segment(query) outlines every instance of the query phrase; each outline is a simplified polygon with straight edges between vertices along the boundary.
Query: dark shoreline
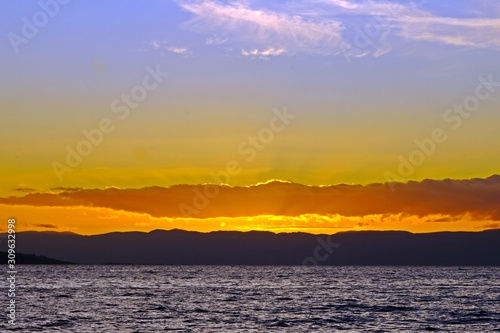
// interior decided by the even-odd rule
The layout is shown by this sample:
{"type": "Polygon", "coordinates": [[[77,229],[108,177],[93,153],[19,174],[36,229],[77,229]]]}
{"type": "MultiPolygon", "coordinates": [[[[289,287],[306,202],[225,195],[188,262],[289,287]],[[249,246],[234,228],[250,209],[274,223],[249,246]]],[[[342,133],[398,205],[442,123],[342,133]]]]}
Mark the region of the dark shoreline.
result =
{"type": "MultiPolygon", "coordinates": [[[[41,265],[39,264],[46,265],[74,265],[74,263],[70,262],[57,260],[52,258],[49,258],[43,255],[39,256],[35,254],[15,253],[15,265],[41,265]]],[[[7,265],[8,256],[8,252],[0,251],[0,256],[2,264],[7,265]]]]}
{"type": "MultiPolygon", "coordinates": [[[[83,236],[75,234],[50,232],[17,232],[16,264],[73,264],[108,265],[175,265],[282,266],[313,265],[350,266],[500,266],[500,229],[478,232],[446,232],[419,234],[397,231],[379,231],[345,232],[329,235],[315,235],[303,233],[275,234],[268,232],[219,232],[203,233],[178,230],[155,230],[148,233],[140,232],[113,233],[91,236],[83,236]]],[[[2,252],[3,260],[6,264],[6,253],[2,252]]]]}

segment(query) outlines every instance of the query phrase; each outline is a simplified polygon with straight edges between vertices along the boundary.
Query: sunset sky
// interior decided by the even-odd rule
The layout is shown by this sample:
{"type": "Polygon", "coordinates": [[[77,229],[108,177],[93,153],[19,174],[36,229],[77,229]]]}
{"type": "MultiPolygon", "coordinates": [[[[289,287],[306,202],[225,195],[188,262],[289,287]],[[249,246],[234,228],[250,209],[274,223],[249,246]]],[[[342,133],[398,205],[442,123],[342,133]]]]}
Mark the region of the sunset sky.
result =
{"type": "Polygon", "coordinates": [[[0,193],[0,211],[5,221],[0,227],[5,232],[8,218],[15,217],[20,230],[69,231],[82,234],[154,229],[302,231],[316,233],[332,233],[349,230],[476,231],[500,227],[500,4],[497,0],[419,1],[318,0],[314,1],[171,1],[167,0],[125,1],[42,0],[0,2],[0,193]]]}

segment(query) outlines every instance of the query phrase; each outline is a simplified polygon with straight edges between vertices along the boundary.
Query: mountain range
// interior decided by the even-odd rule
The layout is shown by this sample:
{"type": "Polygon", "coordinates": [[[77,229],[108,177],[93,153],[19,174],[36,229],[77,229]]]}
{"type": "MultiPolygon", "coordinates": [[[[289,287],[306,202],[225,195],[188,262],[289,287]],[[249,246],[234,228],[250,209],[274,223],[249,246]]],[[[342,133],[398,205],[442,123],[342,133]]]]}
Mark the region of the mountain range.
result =
{"type": "Polygon", "coordinates": [[[157,264],[180,265],[427,265],[491,265],[500,266],[500,229],[477,232],[446,232],[419,234],[399,231],[375,231],[343,232],[332,235],[317,235],[302,233],[276,233],[258,231],[242,232],[219,231],[206,233],[176,230],[155,230],[147,233],[141,232],[126,232],[87,236],[70,233],[48,232],[17,232],[16,252],[38,254],[66,262],[81,264],[157,264]]]}

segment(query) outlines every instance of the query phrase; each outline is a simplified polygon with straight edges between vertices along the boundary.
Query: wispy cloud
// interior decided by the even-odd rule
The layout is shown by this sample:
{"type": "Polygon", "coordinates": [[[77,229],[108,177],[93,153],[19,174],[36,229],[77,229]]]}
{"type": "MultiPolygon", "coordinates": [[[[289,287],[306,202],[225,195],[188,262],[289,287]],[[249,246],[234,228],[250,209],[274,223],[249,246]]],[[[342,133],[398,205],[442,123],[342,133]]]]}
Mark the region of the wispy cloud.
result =
{"type": "Polygon", "coordinates": [[[152,40],[144,43],[147,45],[147,48],[141,50],[144,51],[152,51],[150,50],[161,52],[159,53],[163,53],[166,51],[177,54],[185,54],[189,53],[189,52],[188,48],[174,45],[170,44],[168,41],[162,40],[152,40]]]}
{"type": "Polygon", "coordinates": [[[153,49],[156,50],[158,50],[164,48],[166,43],[165,41],[153,40],[151,41],[144,43],[153,49]]]}
{"type": "MultiPolygon", "coordinates": [[[[482,17],[477,13],[472,17],[446,17],[432,12],[421,5],[411,2],[362,0],[358,1],[340,0],[323,0],[309,1],[301,0],[288,6],[272,1],[258,4],[251,1],[237,2],[218,2],[210,0],[193,1],[189,0],[178,0],[178,5],[194,16],[183,26],[200,33],[220,34],[231,37],[231,42],[245,44],[238,46],[250,56],[258,56],[251,53],[269,47],[286,50],[286,54],[304,53],[330,55],[343,55],[349,48],[352,57],[380,56],[397,47],[402,41],[427,42],[474,48],[491,48],[500,49],[500,18],[482,17]],[[370,30],[384,30],[376,36],[370,35],[370,30]],[[363,39],[367,42],[360,46],[359,39],[363,39]],[[391,39],[386,38],[390,32],[391,39]]],[[[228,38],[221,39],[212,37],[206,40],[207,45],[226,43],[228,38]]]]}
{"type": "Polygon", "coordinates": [[[418,9],[415,4],[408,5],[404,5],[398,2],[372,1],[373,0],[358,1],[356,2],[344,0],[319,0],[315,3],[323,3],[331,5],[335,7],[343,13],[359,15],[378,16],[391,16],[393,17],[405,15],[412,15],[415,13],[425,13],[418,9]]]}
{"type": "Polygon", "coordinates": [[[380,17],[384,19],[387,26],[397,35],[405,39],[420,41],[433,42],[457,46],[478,47],[491,47],[500,48],[500,18],[476,17],[446,17],[437,15],[417,7],[415,3],[404,4],[386,1],[378,2],[368,0],[356,2],[343,0],[321,0],[321,2],[328,4],[339,9],[344,13],[354,15],[365,15],[373,17],[380,17]]]}
{"type": "Polygon", "coordinates": [[[246,3],[229,3],[223,4],[212,1],[193,2],[189,1],[181,1],[177,3],[185,10],[195,15],[190,21],[186,22],[184,26],[202,33],[210,32],[214,33],[222,31],[236,41],[250,41],[257,47],[272,45],[276,49],[285,48],[294,52],[323,53],[330,53],[333,49],[338,51],[341,40],[342,25],[335,19],[309,20],[299,15],[293,15],[283,12],[278,12],[264,8],[255,9],[246,3]]]}
{"type": "Polygon", "coordinates": [[[254,49],[248,51],[242,48],[241,53],[243,56],[247,56],[261,59],[266,60],[271,58],[269,57],[277,56],[281,55],[285,53],[285,48],[280,48],[278,49],[271,47],[268,48],[263,50],[254,49]]]}
{"type": "Polygon", "coordinates": [[[34,224],[35,227],[49,229],[57,229],[58,227],[56,225],[52,224],[34,224]]]}
{"type": "Polygon", "coordinates": [[[178,54],[183,54],[187,52],[189,50],[186,48],[173,46],[169,46],[169,47],[165,48],[170,52],[178,54]]]}
{"type": "Polygon", "coordinates": [[[460,19],[440,17],[408,17],[405,19],[400,19],[396,22],[400,23],[400,30],[399,35],[408,39],[446,44],[450,45],[463,46],[478,48],[493,48],[500,49],[500,19],[492,19],[464,18],[460,19]]]}
{"type": "Polygon", "coordinates": [[[17,187],[19,188],[14,188],[13,191],[22,192],[36,192],[36,190],[32,188],[26,187],[17,187]]]}
{"type": "Polygon", "coordinates": [[[223,44],[227,42],[229,38],[223,38],[219,37],[216,35],[215,35],[212,37],[207,38],[205,44],[208,45],[219,45],[223,44]]]}

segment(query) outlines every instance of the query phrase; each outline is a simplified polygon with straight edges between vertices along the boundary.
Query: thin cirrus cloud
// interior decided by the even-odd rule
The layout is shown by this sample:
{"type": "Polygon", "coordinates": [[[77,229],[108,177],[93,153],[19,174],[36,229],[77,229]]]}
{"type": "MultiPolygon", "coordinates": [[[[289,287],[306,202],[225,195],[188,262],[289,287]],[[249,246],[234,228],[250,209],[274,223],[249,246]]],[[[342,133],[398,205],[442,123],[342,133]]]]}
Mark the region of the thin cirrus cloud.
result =
{"type": "Polygon", "coordinates": [[[11,205],[62,207],[73,206],[110,208],[116,210],[147,214],[156,218],[178,218],[187,217],[200,218],[268,216],[283,216],[296,217],[312,214],[319,216],[331,216],[358,217],[374,215],[392,215],[415,216],[430,222],[451,221],[458,219],[468,219],[500,221],[500,175],[495,175],[485,179],[451,180],[426,180],[419,182],[412,181],[407,183],[358,185],[307,186],[295,183],[276,181],[244,187],[238,187],[211,185],[178,185],[167,188],[161,187],[151,187],[139,189],[73,189],[50,193],[30,193],[20,197],[0,198],[0,204],[11,205]],[[428,218],[436,215],[440,218],[428,218]],[[185,212],[193,213],[186,216],[185,212]]]}
{"type": "Polygon", "coordinates": [[[170,52],[178,54],[183,54],[187,52],[188,51],[187,48],[172,46],[165,48],[170,52]]]}
{"type": "Polygon", "coordinates": [[[268,48],[284,50],[280,55],[301,53],[331,55],[341,55],[348,51],[352,57],[363,57],[368,55],[379,56],[387,53],[403,41],[428,42],[457,46],[477,48],[500,48],[500,18],[479,17],[476,12],[473,17],[443,17],[421,8],[417,4],[408,2],[404,4],[399,2],[367,0],[363,1],[333,0],[300,1],[285,5],[268,1],[267,7],[249,2],[219,2],[208,0],[197,1],[181,0],[176,3],[184,10],[192,14],[192,18],[184,23],[184,27],[200,33],[216,33],[231,37],[231,41],[245,43],[243,50],[262,50],[268,48]],[[369,42],[360,44],[356,39],[356,34],[369,42]]]}
{"type": "Polygon", "coordinates": [[[431,42],[435,42],[452,45],[479,48],[491,48],[500,49],[500,19],[459,19],[435,17],[414,17],[401,22],[401,30],[400,35],[409,39],[431,42]]]}
{"type": "Polygon", "coordinates": [[[405,39],[439,43],[458,46],[478,47],[482,48],[487,47],[500,48],[500,19],[484,17],[463,17],[459,18],[439,16],[419,8],[414,2],[406,5],[393,2],[376,2],[371,0],[356,2],[341,0],[319,0],[338,9],[347,14],[360,15],[379,18],[378,23],[391,31],[396,35],[405,39]]]}
{"type": "Polygon", "coordinates": [[[242,49],[240,53],[244,56],[257,57],[261,59],[267,60],[274,56],[278,56],[286,52],[285,49],[281,48],[277,49],[270,47],[269,48],[262,50],[255,49],[247,51],[248,50],[242,49]]]}
{"type": "Polygon", "coordinates": [[[208,45],[220,45],[226,43],[228,40],[228,38],[219,37],[216,35],[212,36],[214,37],[210,37],[206,39],[205,44],[208,45]]]}
{"type": "Polygon", "coordinates": [[[263,47],[271,47],[277,49],[285,49],[289,52],[307,51],[313,53],[322,53],[334,49],[338,50],[342,41],[341,34],[342,27],[340,21],[327,19],[317,20],[310,20],[298,15],[282,12],[278,12],[263,8],[256,9],[245,3],[232,3],[223,4],[211,1],[194,2],[190,1],[179,1],[178,4],[182,9],[194,15],[192,19],[184,24],[184,26],[201,33],[222,31],[224,35],[230,35],[232,40],[246,42],[250,42],[254,48],[263,47]]]}
{"type": "MultiPolygon", "coordinates": [[[[153,40],[145,43],[150,49],[160,51],[165,50],[172,53],[179,54],[185,54],[189,51],[186,47],[182,47],[173,45],[171,45],[166,41],[157,40],[153,40]]],[[[147,52],[147,49],[143,50],[147,52]]]]}

